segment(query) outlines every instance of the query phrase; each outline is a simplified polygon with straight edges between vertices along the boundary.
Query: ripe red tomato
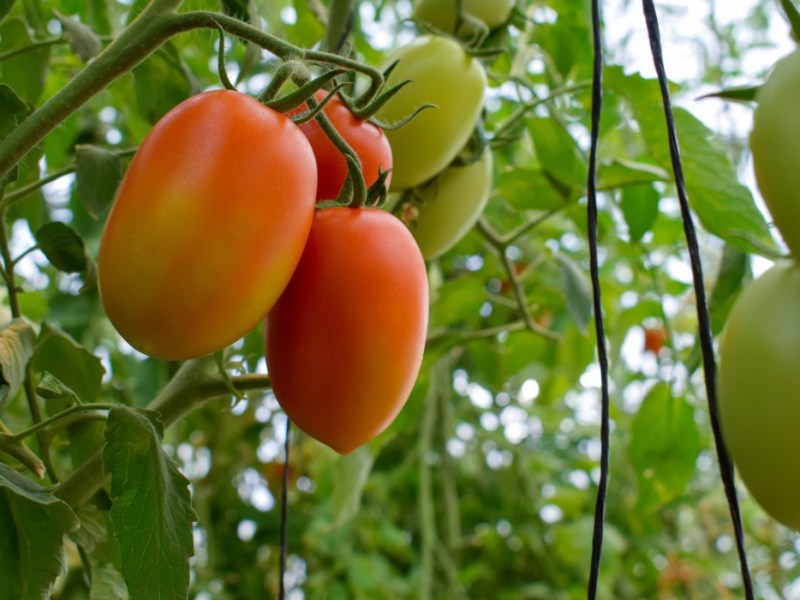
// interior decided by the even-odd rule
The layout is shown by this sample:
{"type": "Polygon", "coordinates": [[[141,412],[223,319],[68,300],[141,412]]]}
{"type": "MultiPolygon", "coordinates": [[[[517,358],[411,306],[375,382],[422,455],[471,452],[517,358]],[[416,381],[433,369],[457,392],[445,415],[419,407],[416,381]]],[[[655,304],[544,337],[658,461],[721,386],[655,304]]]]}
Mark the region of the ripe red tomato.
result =
{"type": "MultiPolygon", "coordinates": [[[[330,100],[322,110],[337,131],[356,153],[361,161],[362,169],[367,187],[371,186],[378,178],[379,170],[388,172],[392,167],[392,154],[390,145],[382,129],[368,122],[357,119],[338,96],[330,100]]],[[[318,175],[317,200],[333,200],[338,196],[349,172],[345,158],[324,132],[315,119],[301,124],[300,128],[311,144],[316,160],[318,175]]],[[[328,92],[321,90],[314,95],[318,102],[324,99],[328,92]]],[[[391,173],[386,180],[387,189],[391,180],[391,173]]]]}
{"type": "Polygon", "coordinates": [[[287,117],[236,91],[220,90],[199,94],[177,105],[152,128],[133,159],[120,186],[101,239],[98,262],[99,289],[106,312],[121,335],[138,351],[162,359],[184,359],[208,354],[229,345],[255,326],[281,294],[298,262],[313,219],[316,172],[313,153],[307,139],[287,117]]]}
{"type": "Polygon", "coordinates": [[[428,317],[428,286],[424,260],[411,234],[397,218],[380,209],[336,207],[317,211],[303,256],[286,290],[270,312],[266,322],[266,357],[273,390],[283,409],[300,429],[344,455],[381,433],[401,410],[415,382],[423,355],[428,317]]]}
{"type": "Polygon", "coordinates": [[[668,336],[666,329],[662,327],[644,327],[644,347],[645,351],[658,355],[661,349],[664,345],[668,336]]]}

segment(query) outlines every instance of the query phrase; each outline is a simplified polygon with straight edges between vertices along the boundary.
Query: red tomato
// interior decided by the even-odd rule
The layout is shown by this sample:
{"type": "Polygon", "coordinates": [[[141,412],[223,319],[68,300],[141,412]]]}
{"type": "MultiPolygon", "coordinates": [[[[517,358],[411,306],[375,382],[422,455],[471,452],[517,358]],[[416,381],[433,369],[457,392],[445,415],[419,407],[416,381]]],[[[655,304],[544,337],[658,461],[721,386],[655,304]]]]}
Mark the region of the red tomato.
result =
{"type": "Polygon", "coordinates": [[[425,343],[428,315],[428,286],[424,260],[410,232],[396,217],[380,209],[336,207],[317,211],[302,258],[287,288],[268,316],[266,324],[266,357],[273,390],[282,407],[299,428],[342,454],[346,454],[381,433],[401,410],[409,395],[419,371],[425,343]]]}
{"type": "Polygon", "coordinates": [[[166,359],[184,359],[212,353],[237,340],[261,320],[281,294],[299,260],[313,219],[316,171],[312,149],[304,136],[287,117],[238,92],[223,90],[198,94],[175,107],[152,128],[129,166],[103,231],[98,258],[99,287],[105,311],[122,336],[135,348],[148,355],[166,359]]]}
{"type": "Polygon", "coordinates": [[[644,327],[644,347],[645,351],[658,355],[667,340],[668,335],[666,330],[662,327],[644,327]]]}
{"type": "MultiPolygon", "coordinates": [[[[382,129],[368,122],[357,119],[337,95],[327,103],[323,111],[337,131],[358,155],[367,187],[371,185],[378,179],[379,170],[386,171],[392,169],[392,155],[389,143],[382,129]]],[[[315,119],[302,124],[300,128],[311,143],[316,160],[318,175],[317,200],[334,200],[341,190],[348,173],[346,160],[324,132],[315,119]]],[[[314,95],[318,102],[323,100],[329,92],[321,90],[314,95]]],[[[386,180],[387,189],[391,179],[390,174],[386,180]]]]}

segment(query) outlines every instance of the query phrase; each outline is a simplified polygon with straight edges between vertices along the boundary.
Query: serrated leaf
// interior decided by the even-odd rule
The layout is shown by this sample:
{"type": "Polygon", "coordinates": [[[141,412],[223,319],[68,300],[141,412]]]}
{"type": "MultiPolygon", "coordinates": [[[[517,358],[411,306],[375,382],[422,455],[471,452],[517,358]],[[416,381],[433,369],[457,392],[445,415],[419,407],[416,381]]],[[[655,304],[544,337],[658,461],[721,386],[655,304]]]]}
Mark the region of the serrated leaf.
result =
{"type": "Polygon", "coordinates": [[[57,576],[63,573],[66,568],[63,535],[78,527],[78,518],[68,505],[51,494],[43,487],[29,480],[0,462],[0,583],[0,600],[36,600],[50,598],[53,584],[57,576]]]}
{"type": "Polygon", "coordinates": [[[15,128],[22,118],[29,110],[28,106],[10,86],[0,82],[0,139],[4,138],[9,132],[15,128]]]}
{"type": "Polygon", "coordinates": [[[586,328],[592,315],[593,309],[592,289],[585,273],[566,255],[558,253],[556,257],[560,265],[565,296],[568,310],[582,333],[586,333],[586,328]]]}
{"type": "Polygon", "coordinates": [[[61,271],[69,273],[83,272],[87,269],[86,250],[82,239],[75,230],[63,223],[54,221],[45,224],[38,229],[35,235],[39,247],[54,267],[61,271]]]}
{"type": "Polygon", "coordinates": [[[98,566],[93,570],[92,583],[89,596],[90,600],[129,600],[128,589],[122,576],[111,564],[103,564],[98,566]]]}
{"type": "Polygon", "coordinates": [[[122,161],[117,154],[101,147],[90,145],[77,145],[76,150],[76,193],[90,215],[96,218],[103,214],[113,201],[118,186],[123,176],[122,161]]]}
{"type": "Polygon", "coordinates": [[[112,505],[110,517],[121,552],[122,573],[132,598],[186,598],[189,584],[189,558],[193,555],[192,524],[196,517],[191,506],[188,482],[161,447],[159,435],[150,418],[141,412],[121,406],[110,411],[104,433],[106,445],[103,451],[104,471],[111,475],[111,491],[112,505]]]}
{"type": "Polygon", "coordinates": [[[640,241],[645,234],[651,230],[659,214],[659,208],[660,194],[650,185],[637,185],[624,188],[621,195],[621,206],[625,220],[627,224],[631,241],[640,241]]]}
{"type": "Polygon", "coordinates": [[[45,322],[42,326],[32,359],[32,365],[35,370],[41,372],[50,372],[76,393],[81,402],[94,402],[99,394],[105,369],[99,358],[73,340],[70,336],[53,325],[45,322]]]}
{"type": "Polygon", "coordinates": [[[649,392],[632,422],[629,454],[642,488],[651,491],[655,497],[651,501],[661,503],[667,502],[682,493],[695,471],[696,460],[701,448],[700,432],[694,418],[694,409],[685,399],[671,396],[667,384],[659,383],[649,392]]]}
{"type": "Polygon", "coordinates": [[[72,50],[83,62],[87,62],[102,50],[102,42],[99,37],[91,28],[77,20],[63,15],[56,11],[55,13],[61,24],[63,34],[70,46],[72,50]]]}
{"type": "Polygon", "coordinates": [[[343,524],[357,513],[361,504],[361,497],[374,461],[374,455],[368,446],[362,446],[355,451],[339,459],[334,466],[334,487],[332,501],[335,517],[334,522],[336,526],[343,524]]]}
{"type": "MultiPolygon", "coordinates": [[[[45,46],[5,60],[0,63],[0,80],[13,88],[22,99],[30,105],[35,105],[44,88],[46,75],[49,62],[50,46],[45,46]]],[[[16,18],[12,18],[0,23],[0,53],[24,47],[31,45],[33,41],[24,22],[16,18]]]]}
{"type": "Polygon", "coordinates": [[[32,327],[25,321],[18,319],[11,322],[0,331],[0,408],[8,404],[14,397],[25,379],[26,367],[34,351],[36,335],[32,327]]]}

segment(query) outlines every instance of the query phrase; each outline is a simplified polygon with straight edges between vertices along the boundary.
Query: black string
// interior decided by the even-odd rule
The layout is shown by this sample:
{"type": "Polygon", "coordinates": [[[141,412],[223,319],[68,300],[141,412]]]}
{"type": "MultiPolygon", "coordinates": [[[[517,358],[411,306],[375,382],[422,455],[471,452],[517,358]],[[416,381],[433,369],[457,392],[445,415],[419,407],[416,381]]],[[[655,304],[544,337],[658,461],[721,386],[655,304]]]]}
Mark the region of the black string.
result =
{"type": "Polygon", "coordinates": [[[596,598],[603,538],[609,471],[610,424],[609,407],[608,364],[601,298],[601,286],[599,272],[597,228],[598,230],[596,178],[597,155],[602,98],[602,44],[600,28],[599,0],[592,0],[593,65],[591,134],[587,188],[588,196],[587,206],[591,277],[593,289],[593,302],[598,358],[601,375],[601,442],[600,475],[595,510],[592,546],[591,568],[588,589],[588,599],[592,600],[596,598]]]}
{"type": "Polygon", "coordinates": [[[723,485],[729,506],[735,532],[736,542],[746,597],[749,600],[755,599],[747,561],[741,517],[736,493],[734,468],[723,442],[717,409],[716,382],[716,369],[711,328],[707,305],[699,247],[689,206],[673,115],[669,96],[668,83],[664,66],[657,14],[652,0],[642,0],[644,13],[649,35],[652,56],[657,73],[667,125],[672,166],[682,214],[685,236],[690,257],[697,308],[700,341],[702,350],[706,392],[711,422],[723,485]]]}
{"type": "Polygon", "coordinates": [[[279,600],[284,600],[285,596],[285,578],[288,550],[288,503],[289,469],[290,471],[289,461],[291,420],[287,417],[284,448],[285,454],[285,461],[282,480],[281,503],[280,542],[280,567],[279,600]]]}

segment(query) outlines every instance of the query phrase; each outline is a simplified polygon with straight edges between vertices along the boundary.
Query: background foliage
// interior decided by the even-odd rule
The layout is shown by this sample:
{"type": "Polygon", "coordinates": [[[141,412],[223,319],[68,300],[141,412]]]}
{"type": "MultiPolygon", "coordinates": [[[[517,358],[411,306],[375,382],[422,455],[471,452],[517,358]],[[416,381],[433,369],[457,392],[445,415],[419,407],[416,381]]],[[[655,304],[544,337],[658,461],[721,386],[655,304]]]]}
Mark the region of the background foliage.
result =
{"type": "MultiPolygon", "coordinates": [[[[591,64],[590,6],[585,0],[519,0],[509,27],[492,33],[483,45],[503,51],[483,60],[491,77],[484,124],[495,154],[495,186],[483,220],[453,251],[429,264],[432,298],[429,344],[413,397],[389,431],[344,459],[295,431],[289,467],[289,598],[577,598],[585,595],[598,467],[599,384],[591,310],[585,208],[591,64]]],[[[72,409],[75,415],[25,442],[49,448],[45,481],[38,480],[5,453],[0,464],[0,582],[0,598],[43,597],[61,566],[53,598],[153,598],[147,582],[125,570],[125,555],[136,556],[154,586],[176,576],[193,547],[188,579],[192,598],[264,598],[278,594],[279,518],[285,418],[269,390],[258,389],[236,398],[221,388],[193,390],[215,399],[160,433],[161,423],[129,409],[145,407],[182,367],[142,357],[117,336],[99,305],[92,259],[113,194],[129,158],[152,124],[173,105],[200,90],[216,87],[216,31],[181,33],[74,113],[27,156],[5,188],[4,266],[15,256],[16,291],[7,296],[0,349],[3,377],[0,419],[14,433],[32,425],[25,386],[34,386],[41,419],[86,403],[116,403],[104,428],[105,413],[72,409]],[[104,457],[130,456],[128,490],[111,486],[74,512],[49,491],[105,444],[104,457]],[[153,542],[145,537],[165,521],[189,524],[187,484],[197,520],[189,536],[153,542]],[[124,494],[154,486],[169,500],[140,519],[129,508],[153,499],[124,494]],[[33,564],[15,550],[18,539],[31,540],[33,564]],[[137,466],[155,458],[163,466],[155,475],[137,466]],[[113,528],[139,531],[114,543],[113,528]]],[[[599,596],[605,598],[734,598],[742,594],[732,531],[717,469],[699,361],[693,299],[658,90],[650,71],[632,63],[643,23],[621,26],[620,15],[638,14],[628,1],[606,8],[607,49],[599,166],[601,275],[612,370],[612,474],[599,596]],[[645,346],[645,330],[665,331],[664,347],[645,346]]],[[[758,84],[769,64],[762,54],[775,44],[788,45],[789,30],[775,2],[761,1],[737,22],[720,24],[713,4],[697,23],[678,2],[659,5],[670,56],[691,48],[692,67],[673,87],[690,199],[700,225],[714,333],[719,335],[732,302],[757,267],[782,251],[750,189],[745,138],[750,109],[697,96],[726,87],[758,84]]],[[[72,77],[144,7],[144,1],[0,0],[0,138],[72,77]]],[[[798,538],[765,516],[740,487],[749,555],[759,598],[786,598],[798,593],[798,538]]],[[[222,10],[302,47],[311,47],[324,37],[328,6],[320,0],[186,0],[180,9],[222,10]]],[[[386,52],[418,35],[407,0],[361,0],[350,40],[358,59],[377,66],[386,52]]],[[[261,92],[277,62],[255,46],[227,37],[227,68],[241,91],[261,92]]],[[[236,382],[264,371],[261,330],[240,341],[224,359],[236,382]]],[[[191,367],[214,372],[215,364],[191,367]]]]}

